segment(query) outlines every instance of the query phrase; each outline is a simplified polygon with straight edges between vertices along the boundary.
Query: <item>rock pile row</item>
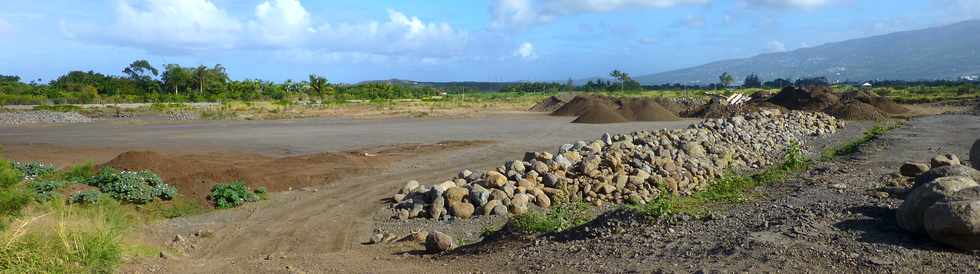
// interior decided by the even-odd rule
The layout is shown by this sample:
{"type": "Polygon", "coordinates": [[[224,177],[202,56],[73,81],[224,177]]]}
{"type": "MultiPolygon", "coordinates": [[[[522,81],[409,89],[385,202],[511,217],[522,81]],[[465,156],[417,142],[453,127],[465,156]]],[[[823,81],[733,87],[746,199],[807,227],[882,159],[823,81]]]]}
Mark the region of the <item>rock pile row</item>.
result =
{"type": "Polygon", "coordinates": [[[980,250],[980,180],[980,171],[962,164],[957,156],[952,154],[943,154],[933,158],[929,164],[912,162],[906,163],[899,170],[903,176],[914,177],[915,183],[896,213],[897,224],[903,229],[914,234],[926,234],[934,240],[965,250],[980,250]]]}
{"type": "Polygon", "coordinates": [[[0,112],[0,125],[11,126],[15,126],[29,124],[52,123],[87,123],[92,121],[92,119],[75,112],[63,112],[41,111],[22,111],[20,112],[0,112]]]}
{"type": "Polygon", "coordinates": [[[544,208],[567,201],[586,201],[596,205],[607,203],[625,203],[644,204],[656,198],[664,190],[679,194],[688,194],[705,189],[712,180],[723,175],[726,169],[758,168],[772,164],[792,142],[802,143],[803,137],[830,134],[843,127],[843,122],[823,113],[793,112],[785,114],[764,111],[725,119],[710,119],[683,129],[652,131],[642,131],[621,135],[604,134],[600,139],[562,145],[556,154],[545,152],[527,152],[523,159],[507,161],[505,165],[486,172],[461,171],[456,178],[434,185],[421,185],[416,181],[409,181],[393,198],[396,217],[400,219],[421,218],[445,219],[450,217],[467,218],[479,214],[520,214],[526,212],[531,204],[544,208]]]}
{"type": "Polygon", "coordinates": [[[168,120],[174,121],[178,121],[195,120],[199,119],[199,116],[195,113],[187,111],[178,111],[176,112],[169,112],[168,115],[168,120]]]}

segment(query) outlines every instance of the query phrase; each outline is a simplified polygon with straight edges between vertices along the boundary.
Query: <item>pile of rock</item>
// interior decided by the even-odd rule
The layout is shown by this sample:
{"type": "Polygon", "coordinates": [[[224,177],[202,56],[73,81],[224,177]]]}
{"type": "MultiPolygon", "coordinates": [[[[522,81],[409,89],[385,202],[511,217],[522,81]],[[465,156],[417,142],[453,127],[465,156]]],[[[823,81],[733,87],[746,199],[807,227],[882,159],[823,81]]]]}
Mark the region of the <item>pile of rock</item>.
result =
{"type": "Polygon", "coordinates": [[[19,111],[17,112],[0,112],[0,125],[14,126],[30,124],[51,123],[87,123],[93,120],[76,112],[63,112],[41,111],[19,111]]]}
{"type": "Polygon", "coordinates": [[[168,115],[168,120],[173,121],[178,121],[195,120],[199,119],[199,117],[196,113],[188,111],[177,111],[175,112],[169,112],[168,115]]]}
{"type": "Polygon", "coordinates": [[[980,250],[980,183],[980,172],[973,168],[962,165],[958,157],[952,154],[943,154],[932,159],[928,165],[923,163],[905,163],[899,170],[903,176],[914,177],[915,183],[896,213],[897,223],[904,230],[918,234],[926,234],[934,240],[965,250],[980,250]]]}
{"type": "Polygon", "coordinates": [[[656,198],[664,190],[679,194],[689,194],[706,188],[711,181],[723,175],[724,170],[756,168],[772,164],[774,159],[779,159],[787,146],[793,142],[802,143],[804,137],[830,134],[843,127],[843,122],[823,113],[793,112],[785,114],[763,111],[743,116],[707,120],[684,129],[636,132],[612,136],[605,133],[600,139],[562,145],[555,155],[548,152],[527,152],[523,159],[507,161],[505,165],[486,172],[461,171],[456,178],[434,185],[421,185],[416,181],[409,181],[394,197],[396,218],[403,219],[423,217],[436,219],[457,218],[469,218],[474,215],[519,214],[526,212],[531,204],[544,208],[567,201],[586,201],[598,206],[607,203],[623,203],[644,204],[656,198]]]}

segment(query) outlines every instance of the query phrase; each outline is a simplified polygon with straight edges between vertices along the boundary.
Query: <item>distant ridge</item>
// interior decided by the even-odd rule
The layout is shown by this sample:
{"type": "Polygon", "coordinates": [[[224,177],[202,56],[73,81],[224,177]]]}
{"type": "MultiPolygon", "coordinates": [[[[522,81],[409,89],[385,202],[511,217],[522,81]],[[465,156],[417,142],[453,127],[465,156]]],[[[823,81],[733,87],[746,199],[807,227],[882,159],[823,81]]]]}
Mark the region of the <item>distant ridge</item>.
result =
{"type": "Polygon", "coordinates": [[[704,85],[718,82],[718,76],[725,72],[733,74],[739,83],[747,74],[754,73],[765,81],[780,78],[793,79],[825,76],[831,81],[900,80],[934,80],[941,79],[954,80],[959,78],[980,75],[980,20],[970,20],[949,25],[849,40],[786,52],[762,54],[751,58],[723,60],[690,68],[634,77],[643,84],[656,84],[675,83],[704,85]]]}

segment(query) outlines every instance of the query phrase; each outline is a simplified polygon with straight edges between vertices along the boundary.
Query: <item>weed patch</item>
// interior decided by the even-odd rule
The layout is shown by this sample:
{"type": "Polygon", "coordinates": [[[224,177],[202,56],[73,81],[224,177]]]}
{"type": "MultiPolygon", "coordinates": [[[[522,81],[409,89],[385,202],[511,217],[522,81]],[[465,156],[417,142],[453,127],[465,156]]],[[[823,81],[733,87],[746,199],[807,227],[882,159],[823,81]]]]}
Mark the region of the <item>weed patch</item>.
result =
{"type": "MultiPolygon", "coordinates": [[[[218,184],[213,187],[209,197],[214,203],[217,208],[232,208],[237,207],[247,202],[254,202],[260,200],[259,194],[248,189],[248,187],[240,181],[224,184],[218,184]]],[[[264,196],[265,191],[263,188],[262,192],[264,196]]]]}
{"type": "Polygon", "coordinates": [[[826,161],[839,156],[849,155],[857,152],[861,146],[879,138],[880,136],[893,129],[900,127],[903,123],[894,122],[889,123],[880,123],[869,129],[864,132],[863,136],[859,138],[838,146],[823,151],[821,155],[821,160],[826,161]]]}
{"type": "Polygon", "coordinates": [[[519,231],[526,233],[553,233],[563,231],[569,228],[581,225],[586,223],[594,218],[589,205],[583,202],[572,202],[563,204],[544,213],[532,211],[516,216],[510,221],[510,225],[519,231]]]}

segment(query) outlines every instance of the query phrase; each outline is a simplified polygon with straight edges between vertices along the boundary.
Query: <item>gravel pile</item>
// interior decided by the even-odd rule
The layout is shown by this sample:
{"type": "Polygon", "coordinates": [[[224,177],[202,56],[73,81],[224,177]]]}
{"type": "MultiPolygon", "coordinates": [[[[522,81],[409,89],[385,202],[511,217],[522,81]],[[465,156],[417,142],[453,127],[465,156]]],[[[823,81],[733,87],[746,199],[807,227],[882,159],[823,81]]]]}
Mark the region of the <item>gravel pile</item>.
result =
{"type": "Polygon", "coordinates": [[[172,112],[168,113],[168,120],[175,121],[195,120],[199,119],[199,116],[195,113],[187,111],[180,111],[176,112],[172,112]]]}
{"type": "Polygon", "coordinates": [[[40,111],[24,111],[22,112],[0,112],[0,125],[7,126],[14,126],[30,124],[56,123],[60,124],[83,123],[88,123],[93,120],[76,112],[62,112],[40,111]]]}
{"type": "Polygon", "coordinates": [[[623,203],[644,204],[658,197],[663,189],[683,196],[705,189],[712,180],[721,176],[726,169],[743,170],[772,165],[774,159],[780,159],[787,146],[793,142],[802,143],[804,137],[831,134],[844,127],[843,122],[823,113],[791,112],[785,114],[763,111],[724,119],[710,119],[683,129],[635,132],[622,135],[604,134],[600,139],[562,145],[556,154],[545,152],[527,152],[523,159],[507,161],[505,165],[486,172],[461,171],[456,178],[434,185],[421,185],[416,181],[409,181],[393,198],[396,217],[400,219],[422,218],[445,219],[452,217],[465,219],[475,215],[496,215],[519,214],[526,212],[531,204],[546,208],[568,201],[586,201],[598,206],[608,203],[623,203]]]}

